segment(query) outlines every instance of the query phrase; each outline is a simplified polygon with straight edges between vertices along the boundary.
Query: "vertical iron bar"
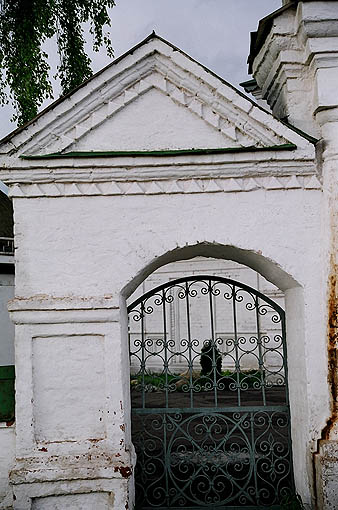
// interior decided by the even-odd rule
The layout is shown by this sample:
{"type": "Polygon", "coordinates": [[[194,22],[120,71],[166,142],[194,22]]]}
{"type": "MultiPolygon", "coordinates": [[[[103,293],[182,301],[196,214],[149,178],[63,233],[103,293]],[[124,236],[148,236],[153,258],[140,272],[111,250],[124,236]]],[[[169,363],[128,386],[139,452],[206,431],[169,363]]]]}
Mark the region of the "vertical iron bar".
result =
{"type": "Polygon", "coordinates": [[[162,291],[163,318],[163,330],[164,362],[165,384],[165,407],[166,407],[163,418],[163,428],[164,432],[163,437],[163,449],[165,461],[165,477],[166,493],[165,495],[168,506],[169,505],[168,482],[168,469],[167,464],[168,460],[167,455],[167,415],[169,406],[168,389],[168,361],[167,332],[166,317],[165,292],[165,288],[162,291]]]}
{"type": "Polygon", "coordinates": [[[237,388],[238,406],[242,405],[241,404],[240,383],[240,365],[239,361],[238,342],[237,324],[236,305],[236,298],[235,287],[234,285],[232,291],[233,297],[232,295],[233,303],[233,311],[234,331],[235,353],[236,359],[235,364],[236,376],[237,384],[237,388]]]}
{"type": "Polygon", "coordinates": [[[164,432],[163,437],[163,447],[165,471],[165,487],[166,492],[165,494],[166,504],[169,508],[169,490],[168,473],[169,471],[168,466],[169,462],[168,462],[167,441],[167,415],[168,414],[164,413],[163,418],[163,428],[164,432]]]}
{"type": "Polygon", "coordinates": [[[262,352],[262,348],[260,335],[259,314],[259,299],[256,295],[255,302],[256,300],[256,315],[257,335],[257,339],[259,358],[259,368],[261,383],[262,396],[263,400],[263,405],[266,406],[266,398],[265,383],[263,373],[264,365],[262,352]]]}
{"type": "Polygon", "coordinates": [[[164,345],[163,343],[164,351],[164,364],[165,384],[165,393],[166,409],[168,409],[168,358],[167,337],[166,316],[165,295],[165,289],[163,289],[162,292],[163,317],[163,339],[164,345]]]}
{"type": "Polygon", "coordinates": [[[211,330],[211,344],[212,354],[213,380],[214,390],[215,406],[217,407],[218,404],[217,385],[216,368],[217,370],[216,363],[216,347],[214,329],[214,314],[213,309],[211,280],[208,281],[209,285],[209,306],[210,310],[211,330]]]}
{"type": "Polygon", "coordinates": [[[254,475],[254,482],[255,486],[256,500],[258,504],[258,496],[259,498],[257,479],[257,470],[255,452],[255,446],[254,425],[254,412],[250,412],[250,426],[251,432],[252,458],[253,467],[254,475]]]}
{"type": "Polygon", "coordinates": [[[145,408],[145,351],[145,341],[144,320],[144,302],[141,302],[141,345],[142,343],[141,352],[141,365],[142,387],[142,408],[145,408]]]}
{"type": "Polygon", "coordinates": [[[192,361],[191,350],[192,352],[191,337],[190,312],[189,303],[189,288],[188,283],[187,281],[185,285],[186,289],[186,305],[187,321],[188,343],[189,363],[188,367],[189,371],[189,380],[190,402],[190,407],[193,408],[193,393],[192,374],[193,370],[192,361]]]}

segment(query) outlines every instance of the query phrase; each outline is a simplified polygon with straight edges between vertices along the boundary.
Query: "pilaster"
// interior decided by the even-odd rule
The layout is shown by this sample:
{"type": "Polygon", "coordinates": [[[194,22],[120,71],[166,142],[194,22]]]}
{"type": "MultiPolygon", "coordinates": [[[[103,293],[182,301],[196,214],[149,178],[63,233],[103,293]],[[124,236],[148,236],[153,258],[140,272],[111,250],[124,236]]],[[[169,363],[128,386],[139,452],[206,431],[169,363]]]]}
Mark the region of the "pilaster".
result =
{"type": "Polygon", "coordinates": [[[318,448],[314,456],[314,465],[317,509],[322,510],[332,510],[338,507],[338,346],[337,342],[338,320],[338,180],[338,101],[337,94],[338,72],[338,16],[337,1],[295,1],[283,3],[283,8],[277,11],[267,20],[261,22],[256,41],[261,41],[251,49],[250,59],[254,77],[262,91],[262,97],[266,99],[276,116],[311,134],[321,140],[317,145],[317,159],[323,182],[322,221],[322,265],[321,269],[323,282],[328,282],[322,298],[326,306],[328,371],[327,378],[331,396],[331,412],[326,418],[326,425],[318,434],[318,448]]]}
{"type": "Polygon", "coordinates": [[[129,407],[122,382],[119,310],[109,297],[80,299],[75,297],[60,299],[42,296],[26,299],[14,299],[10,305],[10,313],[16,329],[16,365],[17,369],[16,400],[16,463],[10,477],[15,499],[14,506],[15,510],[58,508],[72,509],[76,507],[113,509],[120,510],[130,503],[129,491],[135,460],[130,440],[130,432],[127,428],[129,407]]]}

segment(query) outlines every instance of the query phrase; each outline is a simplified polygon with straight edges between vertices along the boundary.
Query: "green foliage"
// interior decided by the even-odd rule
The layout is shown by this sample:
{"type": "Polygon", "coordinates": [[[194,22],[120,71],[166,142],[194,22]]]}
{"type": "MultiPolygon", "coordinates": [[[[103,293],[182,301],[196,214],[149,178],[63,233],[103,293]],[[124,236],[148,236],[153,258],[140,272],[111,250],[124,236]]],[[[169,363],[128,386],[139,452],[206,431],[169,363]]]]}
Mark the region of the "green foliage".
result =
{"type": "MultiPolygon", "coordinates": [[[[190,377],[189,371],[182,374],[170,374],[150,372],[143,374],[138,373],[131,376],[131,387],[138,391],[142,390],[149,391],[163,391],[167,383],[170,392],[175,391],[182,392],[186,392],[190,377]]],[[[256,370],[250,370],[243,372],[235,372],[228,370],[224,370],[217,378],[224,391],[234,391],[234,385],[245,385],[246,389],[253,388],[261,381],[261,372],[256,370]]],[[[213,388],[211,385],[213,381],[212,374],[208,376],[201,373],[192,372],[191,375],[195,391],[209,391],[213,388]]]]}
{"type": "Polygon", "coordinates": [[[295,494],[285,497],[283,501],[281,501],[281,510],[304,510],[304,506],[302,502],[301,498],[298,494],[295,494]]]}
{"type": "Polygon", "coordinates": [[[60,63],[58,67],[57,76],[60,80],[63,94],[67,93],[92,75],[90,60],[86,54],[84,48],[85,41],[83,23],[90,22],[89,30],[93,37],[93,50],[98,51],[103,44],[109,56],[113,57],[113,50],[109,35],[103,31],[105,25],[110,25],[110,19],[106,9],[115,5],[114,0],[0,0],[0,64],[2,71],[0,75],[0,104],[8,103],[9,99],[13,101],[16,111],[13,120],[18,120],[18,124],[24,124],[36,115],[39,107],[45,99],[54,97],[49,77],[50,67],[48,63],[48,55],[42,49],[42,44],[48,39],[56,35],[60,63]],[[8,85],[9,93],[5,93],[8,85]]]}
{"type": "Polygon", "coordinates": [[[15,391],[14,387],[15,381],[15,367],[12,365],[8,366],[0,366],[0,421],[4,421],[9,422],[14,420],[15,408],[15,391]]]}
{"type": "Polygon", "coordinates": [[[144,374],[143,377],[139,374],[131,376],[131,385],[133,386],[140,385],[144,384],[146,387],[150,387],[162,389],[164,388],[167,380],[167,384],[171,384],[173,382],[177,382],[180,376],[176,375],[167,374],[167,376],[163,373],[150,373],[144,374]]]}
{"type": "Polygon", "coordinates": [[[201,366],[201,376],[213,376],[213,368],[216,367],[216,373],[218,377],[221,375],[222,365],[222,357],[220,352],[217,347],[214,343],[210,341],[206,341],[204,345],[201,350],[200,362],[201,366]]]}

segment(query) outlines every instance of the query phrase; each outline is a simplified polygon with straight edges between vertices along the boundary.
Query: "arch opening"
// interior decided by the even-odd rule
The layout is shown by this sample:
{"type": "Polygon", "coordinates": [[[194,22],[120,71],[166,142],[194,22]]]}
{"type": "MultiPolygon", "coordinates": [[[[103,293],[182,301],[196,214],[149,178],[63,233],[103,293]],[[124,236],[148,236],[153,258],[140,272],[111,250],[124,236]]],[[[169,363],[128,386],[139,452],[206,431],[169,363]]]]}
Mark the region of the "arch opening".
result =
{"type": "MultiPolygon", "coordinates": [[[[277,264],[265,259],[262,255],[230,246],[226,247],[207,243],[202,243],[193,247],[189,246],[171,251],[156,259],[138,274],[136,278],[125,287],[122,294],[123,298],[125,315],[127,316],[126,305],[126,296],[129,296],[128,303],[136,296],[135,290],[139,288],[139,295],[145,290],[147,285],[147,279],[153,284],[160,273],[170,282],[173,278],[173,274],[169,275],[173,270],[173,266],[180,266],[180,275],[185,266],[190,265],[185,273],[211,273],[206,268],[211,265],[212,272],[229,276],[229,269],[242,271],[236,279],[243,282],[243,270],[248,273],[250,283],[254,274],[256,281],[255,289],[260,282],[267,286],[267,292],[274,292],[277,301],[286,306],[287,314],[286,330],[285,330],[289,360],[289,383],[291,387],[289,393],[291,412],[291,434],[294,442],[293,463],[296,474],[296,491],[302,495],[304,501],[310,500],[309,481],[304,473],[297,477],[298,466],[302,465],[304,472],[304,463],[307,455],[304,439],[304,431],[299,426],[300,420],[306,429],[307,409],[302,408],[300,413],[296,405],[296,392],[298,400],[300,392],[304,394],[304,400],[306,400],[306,387],[298,385],[296,389],[293,384],[293,380],[300,378],[294,375],[305,369],[303,343],[299,341],[304,332],[301,324],[302,320],[302,289],[293,277],[285,273],[277,264]],[[296,368],[293,361],[296,357],[303,359],[296,368]],[[203,268],[200,272],[196,268],[196,264],[202,263],[203,268]],[[191,264],[195,264],[194,269],[191,268],[191,264]]],[[[247,366],[243,366],[243,372],[250,372],[256,377],[259,366],[252,363],[254,356],[250,353],[245,355],[247,366]],[[249,360],[251,354],[251,367],[249,360]]],[[[234,366],[225,367],[224,361],[226,357],[222,352],[223,359],[222,372],[229,371],[229,377],[233,377],[234,366]]],[[[135,386],[135,371],[132,366],[131,373],[131,381],[135,386]]],[[[187,367],[177,367],[177,370],[181,368],[180,374],[185,372],[187,367]]],[[[150,355],[154,361],[156,356],[150,355]]],[[[196,355],[196,359],[200,359],[200,355],[196,355]]],[[[125,358],[129,358],[129,351],[125,358]]],[[[155,385],[160,381],[158,377],[155,385]]],[[[127,326],[124,333],[127,334],[127,326]]],[[[249,384],[254,383],[253,379],[249,384]]],[[[247,337],[245,342],[249,342],[247,337]]]]}
{"type": "Polygon", "coordinates": [[[146,265],[122,290],[121,295],[123,299],[128,299],[130,296],[148,276],[161,267],[168,264],[182,260],[189,260],[198,257],[203,257],[216,259],[231,260],[248,267],[260,274],[266,279],[284,291],[293,288],[300,287],[300,285],[292,276],[287,273],[276,263],[264,257],[262,254],[228,245],[223,245],[215,243],[202,242],[195,245],[189,245],[182,247],[178,247],[159,256],[146,265]]]}

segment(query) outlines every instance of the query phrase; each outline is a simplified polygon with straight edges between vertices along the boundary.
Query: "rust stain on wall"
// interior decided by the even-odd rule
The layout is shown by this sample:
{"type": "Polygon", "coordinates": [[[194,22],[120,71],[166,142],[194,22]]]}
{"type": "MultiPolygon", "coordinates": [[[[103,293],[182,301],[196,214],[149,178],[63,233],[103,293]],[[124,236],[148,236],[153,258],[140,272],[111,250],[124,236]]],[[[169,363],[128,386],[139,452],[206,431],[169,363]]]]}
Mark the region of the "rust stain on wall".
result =
{"type": "Polygon", "coordinates": [[[329,439],[331,430],[338,419],[337,407],[338,387],[338,370],[337,349],[338,327],[338,310],[337,287],[337,280],[338,268],[331,256],[331,274],[329,278],[329,288],[328,311],[328,381],[331,391],[331,415],[327,421],[327,423],[322,432],[322,439],[329,439]]]}
{"type": "Polygon", "coordinates": [[[120,473],[123,478],[128,478],[131,476],[132,472],[131,468],[128,466],[115,466],[114,471],[116,472],[120,472],[120,473]]]}

